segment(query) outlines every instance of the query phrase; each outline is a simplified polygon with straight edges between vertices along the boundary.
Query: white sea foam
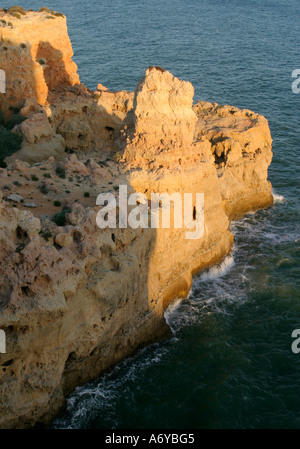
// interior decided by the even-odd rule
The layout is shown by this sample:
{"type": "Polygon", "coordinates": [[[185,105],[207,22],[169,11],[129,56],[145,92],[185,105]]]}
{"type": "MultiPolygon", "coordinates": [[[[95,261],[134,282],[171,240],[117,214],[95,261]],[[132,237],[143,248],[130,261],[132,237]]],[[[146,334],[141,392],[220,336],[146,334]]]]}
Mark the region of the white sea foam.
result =
{"type": "Polygon", "coordinates": [[[286,201],[286,200],[283,195],[281,195],[277,193],[273,190],[272,189],[272,194],[274,201],[275,205],[277,203],[282,203],[286,201]]]}
{"type": "MultiPolygon", "coordinates": [[[[193,308],[190,302],[188,310],[180,310],[180,313],[176,313],[183,300],[184,299],[178,298],[170,304],[164,313],[165,318],[167,323],[171,329],[174,335],[174,338],[176,338],[176,331],[187,321],[192,322],[194,318],[198,320],[199,305],[196,306],[195,311],[197,313],[193,313],[193,308]]],[[[221,262],[215,265],[195,278],[194,278],[192,287],[187,298],[193,296],[195,286],[204,281],[214,280],[223,276],[228,273],[228,272],[234,264],[234,257],[230,254],[221,262]]],[[[205,307],[210,303],[209,299],[205,299],[203,303],[205,307]]],[[[211,298],[211,302],[215,301],[211,298]]]]}
{"type": "Polygon", "coordinates": [[[182,298],[178,298],[171,303],[170,304],[167,308],[164,313],[164,316],[168,325],[170,325],[169,324],[168,320],[170,316],[174,313],[181,303],[182,302],[182,298]]]}
{"type": "Polygon", "coordinates": [[[204,272],[200,275],[199,280],[202,281],[212,280],[223,276],[228,273],[228,272],[234,264],[234,259],[232,255],[230,254],[220,263],[212,267],[208,270],[204,272]]]}

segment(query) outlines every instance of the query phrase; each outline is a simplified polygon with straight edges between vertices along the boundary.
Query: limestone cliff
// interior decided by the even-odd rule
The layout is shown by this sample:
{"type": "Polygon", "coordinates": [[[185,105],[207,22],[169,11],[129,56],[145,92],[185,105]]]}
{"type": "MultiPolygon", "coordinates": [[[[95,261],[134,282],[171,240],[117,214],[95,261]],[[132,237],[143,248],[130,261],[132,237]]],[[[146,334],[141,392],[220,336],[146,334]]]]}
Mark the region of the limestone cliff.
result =
{"type": "Polygon", "coordinates": [[[7,335],[7,354],[0,354],[0,427],[29,427],[38,422],[46,422],[58,412],[66,396],[77,385],[90,380],[143,345],[170,336],[170,331],[164,319],[164,310],[172,299],[186,296],[191,286],[192,274],[221,260],[232,249],[233,237],[229,228],[230,221],[248,211],[272,205],[271,185],[267,180],[267,170],[271,160],[271,138],[267,120],[251,111],[201,102],[193,104],[193,86],[160,68],[149,67],[134,92],[112,92],[100,84],[94,93],[79,84],[64,16],[49,17],[49,12],[28,12],[20,19],[11,19],[7,13],[1,13],[6,23],[0,26],[2,49],[0,59],[0,67],[11,72],[7,79],[7,93],[1,97],[1,110],[6,114],[18,103],[28,118],[12,130],[23,138],[22,149],[5,160],[9,166],[0,170],[0,256],[0,327],[7,335]],[[205,234],[198,240],[186,240],[185,229],[99,229],[96,224],[96,196],[102,192],[112,192],[117,198],[119,185],[127,185],[129,194],[135,191],[144,193],[150,202],[152,192],[204,193],[205,234]],[[48,70],[36,61],[43,57],[48,70]],[[15,68],[17,58],[25,63],[15,68]]]}
{"type": "Polygon", "coordinates": [[[66,18],[62,15],[58,16],[47,11],[39,12],[28,11],[19,18],[7,12],[1,12],[0,40],[1,44],[0,61],[1,69],[7,73],[7,92],[1,106],[1,110],[7,106],[24,106],[25,103],[34,105],[38,104],[43,106],[46,104],[49,92],[62,86],[72,86],[79,83],[76,64],[72,60],[73,53],[71,43],[67,31],[66,18]]]}
{"type": "Polygon", "coordinates": [[[194,105],[193,109],[198,117],[195,133],[196,138],[201,139],[205,138],[210,142],[218,177],[220,181],[220,192],[222,196],[226,213],[230,219],[240,218],[245,212],[269,205],[273,202],[271,191],[271,186],[267,179],[267,171],[272,159],[272,154],[271,150],[272,140],[269,127],[266,118],[246,109],[242,110],[231,106],[222,106],[200,101],[194,105]]]}

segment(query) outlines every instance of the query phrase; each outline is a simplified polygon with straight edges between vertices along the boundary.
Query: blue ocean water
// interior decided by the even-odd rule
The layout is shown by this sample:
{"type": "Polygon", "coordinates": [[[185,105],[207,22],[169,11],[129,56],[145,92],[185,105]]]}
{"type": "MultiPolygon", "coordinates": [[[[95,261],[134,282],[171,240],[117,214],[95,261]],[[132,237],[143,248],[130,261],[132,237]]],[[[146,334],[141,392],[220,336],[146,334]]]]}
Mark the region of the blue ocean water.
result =
{"type": "MultiPolygon", "coordinates": [[[[195,98],[252,109],[268,118],[272,133],[274,158],[268,173],[273,186],[276,200],[274,207],[249,215],[231,225],[235,238],[235,249],[222,265],[196,277],[189,298],[167,311],[167,318],[175,336],[162,344],[150,346],[95,381],[77,389],[69,398],[67,411],[53,423],[53,427],[91,428],[300,428],[300,356],[291,351],[291,332],[300,326],[300,238],[299,233],[300,95],[292,93],[292,71],[300,68],[299,36],[300,0],[159,0],[119,0],[103,1],[55,0],[43,5],[38,1],[21,1],[22,7],[35,9],[46,6],[65,13],[81,80],[93,90],[99,82],[112,89],[133,89],[149,65],[161,65],[178,77],[193,82],[195,89],[195,98]]],[[[5,6],[12,6],[14,2],[7,1],[5,6]]]]}

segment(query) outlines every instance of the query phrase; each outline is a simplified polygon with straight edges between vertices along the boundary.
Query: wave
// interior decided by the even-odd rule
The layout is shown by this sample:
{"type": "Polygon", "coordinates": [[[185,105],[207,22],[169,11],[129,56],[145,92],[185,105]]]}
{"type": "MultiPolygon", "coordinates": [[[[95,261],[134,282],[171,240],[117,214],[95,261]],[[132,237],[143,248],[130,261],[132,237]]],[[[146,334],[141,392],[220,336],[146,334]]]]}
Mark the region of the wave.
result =
{"type": "MultiPolygon", "coordinates": [[[[192,287],[189,293],[185,299],[189,299],[193,295],[193,291],[196,285],[200,282],[214,280],[223,276],[226,275],[231,268],[234,264],[234,259],[231,253],[221,262],[204,271],[193,279],[192,287]]],[[[171,303],[164,312],[164,316],[167,323],[171,329],[175,338],[176,338],[176,331],[182,326],[176,321],[185,321],[186,317],[182,317],[181,313],[177,314],[179,308],[184,298],[178,298],[171,303]]],[[[190,310],[192,309],[190,304],[190,310]]],[[[191,319],[190,315],[188,318],[191,319]]]]}
{"type": "MultiPolygon", "coordinates": [[[[182,302],[184,300],[181,298],[179,298],[170,303],[166,310],[164,312],[164,316],[166,321],[168,325],[171,329],[173,332],[171,320],[174,313],[175,313],[182,302]]],[[[190,292],[188,296],[187,299],[190,295],[190,292]]]]}
{"type": "Polygon", "coordinates": [[[228,272],[234,264],[234,259],[232,254],[231,254],[227,256],[226,256],[224,260],[221,262],[215,265],[209,269],[200,274],[198,281],[202,281],[213,280],[217,278],[221,277],[227,274],[228,272]]]}
{"type": "Polygon", "coordinates": [[[272,188],[272,194],[275,205],[277,203],[282,203],[286,201],[285,197],[283,195],[277,194],[272,188]]]}
{"type": "Polygon", "coordinates": [[[154,343],[154,344],[144,348],[137,354],[122,361],[111,370],[103,374],[99,379],[77,387],[71,395],[66,399],[66,410],[63,416],[57,418],[52,422],[51,429],[73,429],[84,428],[99,414],[103,414],[101,419],[108,420],[110,424],[110,428],[118,428],[120,425],[120,417],[117,411],[119,402],[125,395],[128,399],[132,399],[128,394],[132,385],[139,383],[141,379],[146,379],[148,376],[149,369],[161,364],[169,350],[169,347],[163,344],[154,343]]]}

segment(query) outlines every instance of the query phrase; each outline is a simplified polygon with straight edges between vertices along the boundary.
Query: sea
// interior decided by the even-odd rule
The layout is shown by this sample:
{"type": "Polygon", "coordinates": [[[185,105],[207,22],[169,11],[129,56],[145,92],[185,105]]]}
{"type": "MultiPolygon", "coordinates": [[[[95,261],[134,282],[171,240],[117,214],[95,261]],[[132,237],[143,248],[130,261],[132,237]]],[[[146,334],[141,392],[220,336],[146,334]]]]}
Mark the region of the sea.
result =
{"type": "MultiPolygon", "coordinates": [[[[51,428],[100,429],[142,429],[300,428],[300,354],[292,352],[292,332],[300,327],[300,204],[299,197],[300,137],[300,94],[292,91],[293,72],[300,67],[300,0],[83,0],[23,1],[17,3],[27,9],[45,6],[65,14],[81,81],[95,91],[98,82],[113,90],[133,90],[149,65],[160,65],[177,77],[192,82],[195,88],[195,101],[202,100],[254,110],[268,119],[273,139],[273,159],[269,172],[275,203],[273,207],[250,214],[230,225],[236,240],[233,251],[222,263],[195,277],[188,298],[173,303],[165,313],[174,336],[165,342],[149,346],[92,382],[77,388],[67,399],[67,409],[51,423],[51,428]]],[[[4,6],[13,6],[15,2],[7,1],[4,6]]]]}

